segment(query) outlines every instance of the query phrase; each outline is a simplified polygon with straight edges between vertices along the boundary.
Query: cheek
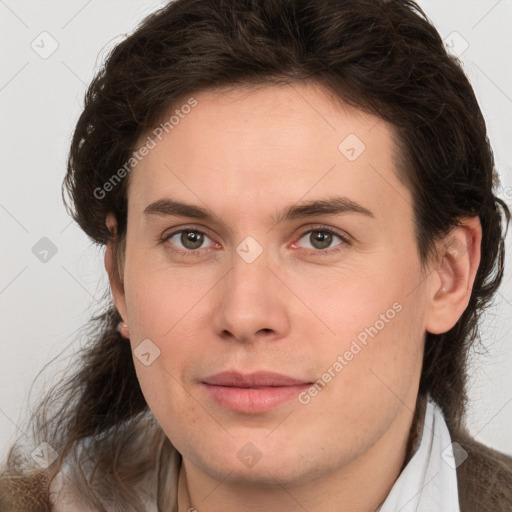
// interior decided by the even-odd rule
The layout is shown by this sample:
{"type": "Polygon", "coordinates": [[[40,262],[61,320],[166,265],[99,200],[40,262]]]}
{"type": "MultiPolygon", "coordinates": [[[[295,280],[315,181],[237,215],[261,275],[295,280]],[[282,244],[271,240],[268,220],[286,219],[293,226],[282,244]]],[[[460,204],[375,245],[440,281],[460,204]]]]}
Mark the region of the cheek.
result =
{"type": "Polygon", "coordinates": [[[380,301],[368,303],[369,313],[351,303],[352,315],[338,315],[338,324],[333,324],[337,335],[318,340],[315,347],[304,347],[305,358],[316,362],[317,381],[300,399],[303,406],[299,411],[305,424],[311,425],[327,439],[334,439],[332,445],[347,446],[356,451],[383,433],[397,415],[407,409],[414,409],[422,362],[422,333],[418,322],[416,310],[410,303],[389,302],[389,296],[380,301]]]}
{"type": "Polygon", "coordinates": [[[161,340],[169,336],[186,322],[189,315],[193,313],[216,281],[211,269],[191,269],[183,268],[174,270],[159,263],[151,263],[149,258],[144,260],[141,256],[139,265],[134,257],[132,268],[127,266],[125,286],[126,303],[131,332],[137,333],[141,339],[152,336],[156,339],[161,340]]]}
{"type": "Polygon", "coordinates": [[[188,269],[175,271],[148,264],[146,259],[145,266],[133,265],[126,268],[125,294],[131,341],[135,367],[142,390],[150,408],[157,414],[167,415],[171,408],[183,415],[190,405],[183,397],[183,383],[189,377],[186,373],[193,361],[204,358],[204,341],[212,334],[207,332],[212,306],[207,299],[208,292],[217,280],[211,271],[207,272],[203,270],[196,271],[188,269]],[[148,367],[137,360],[137,348],[148,338],[157,348],[158,356],[148,367]]]}
{"type": "MultiPolygon", "coordinates": [[[[396,396],[404,398],[411,392],[411,386],[416,385],[421,369],[425,323],[424,318],[426,307],[424,292],[418,284],[419,269],[414,262],[399,269],[397,263],[387,262],[383,258],[374,271],[366,270],[365,275],[352,273],[350,279],[339,275],[330,279],[325,279],[320,293],[315,293],[313,286],[306,295],[309,299],[308,305],[321,321],[311,322],[303,319],[302,333],[303,349],[313,361],[317,361],[317,369],[322,382],[327,383],[324,389],[330,389],[329,393],[322,393],[326,398],[332,393],[332,398],[343,399],[347,405],[347,396],[372,402],[385,394],[392,400],[397,400],[396,396]],[[313,346],[306,340],[319,339],[313,346]]],[[[353,407],[356,412],[361,407],[353,407]]]]}

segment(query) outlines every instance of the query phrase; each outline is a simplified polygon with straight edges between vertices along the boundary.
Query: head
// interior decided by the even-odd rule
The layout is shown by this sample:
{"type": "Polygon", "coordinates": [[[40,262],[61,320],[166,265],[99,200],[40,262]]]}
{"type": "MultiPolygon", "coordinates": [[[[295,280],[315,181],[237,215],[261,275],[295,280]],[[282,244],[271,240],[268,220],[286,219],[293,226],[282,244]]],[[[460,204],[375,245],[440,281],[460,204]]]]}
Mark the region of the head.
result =
{"type": "Polygon", "coordinates": [[[147,18],[136,31],[116,47],[89,88],[72,143],[65,186],[72,200],[71,214],[93,241],[106,246],[105,258],[114,304],[104,320],[111,357],[106,362],[101,337],[89,360],[87,389],[92,397],[106,375],[116,374],[115,408],[108,407],[109,395],[102,395],[102,430],[150,409],[173,446],[197,466],[220,477],[234,471],[241,479],[277,478],[285,484],[316,476],[371,450],[378,438],[408,429],[418,394],[431,396],[441,405],[451,429],[460,426],[466,401],[466,365],[468,350],[478,337],[478,318],[501,282],[504,256],[502,207],[508,224],[509,210],[493,193],[498,183],[484,120],[468,79],[420,8],[412,1],[349,0],[344,2],[246,1],[209,3],[202,0],[175,1],[147,18]],[[212,400],[204,386],[210,375],[227,370],[280,372],[305,383],[295,398],[261,414],[232,411],[212,400]],[[129,342],[112,333],[120,319],[129,324],[129,342]],[[262,458],[251,468],[241,463],[245,449],[262,458]],[[162,199],[193,205],[196,211],[162,203],[162,199]],[[92,364],[101,360],[102,380],[92,364]],[[149,357],[136,357],[140,343],[149,357]]]}
{"type": "Polygon", "coordinates": [[[194,1],[173,3],[152,16],[112,53],[104,71],[90,87],[86,108],[75,133],[67,182],[74,198],[77,221],[96,241],[107,244],[106,259],[116,309],[129,326],[132,352],[147,338],[158,357],[148,366],[134,357],[134,368],[146,401],[171,441],[181,453],[203,467],[243,470],[235,455],[249,441],[265,454],[260,471],[315,471],[351,457],[367,449],[396,422],[409,420],[418,394],[431,394],[440,404],[452,425],[461,420],[465,399],[465,363],[481,306],[490,296],[500,276],[489,277],[491,269],[502,264],[500,216],[493,193],[493,161],[481,114],[469,83],[454,58],[446,53],[439,35],[412,2],[267,2],[220,6],[194,1]],[[239,414],[216,405],[205,394],[204,379],[224,370],[279,372],[315,385],[302,391],[300,398],[263,415],[239,414]],[[335,215],[327,210],[284,218],[284,211],[314,201],[329,201],[341,195],[357,210],[335,215]],[[172,215],[155,202],[166,198],[207,210],[209,217],[175,211],[172,215]],[[123,180],[114,184],[111,176],[124,167],[123,180]],[[268,431],[290,414],[289,418],[269,437],[268,431]],[[335,445],[330,461],[325,447],[335,445]],[[239,251],[246,246],[252,260],[239,251]],[[279,459],[270,456],[280,446],[279,459]]]}
{"type": "MultiPolygon", "coordinates": [[[[480,258],[481,226],[477,216],[466,217],[438,244],[437,253],[424,262],[418,245],[413,193],[407,183],[393,126],[377,116],[348,105],[321,84],[308,81],[286,85],[242,86],[196,92],[183,106],[194,100],[195,108],[165,135],[131,171],[127,183],[127,211],[124,249],[116,277],[114,270],[114,244],[109,242],[105,259],[116,307],[129,328],[136,373],[147,403],[176,449],[198,467],[222,480],[238,471],[241,478],[279,480],[284,485],[310,480],[369,452],[381,438],[408,432],[419,389],[426,333],[441,334],[453,328],[467,307],[480,258]],[[294,399],[268,410],[266,404],[217,403],[210,387],[212,376],[225,371],[281,373],[304,384],[294,390],[294,399]],[[240,454],[252,449],[261,459],[254,468],[241,463],[240,454]],[[176,203],[192,205],[198,213],[176,203]]],[[[109,213],[105,224],[117,238],[115,214],[109,213]]],[[[151,141],[145,131],[137,142],[137,149],[151,141]]],[[[181,110],[176,103],[159,122],[181,110]]]]}

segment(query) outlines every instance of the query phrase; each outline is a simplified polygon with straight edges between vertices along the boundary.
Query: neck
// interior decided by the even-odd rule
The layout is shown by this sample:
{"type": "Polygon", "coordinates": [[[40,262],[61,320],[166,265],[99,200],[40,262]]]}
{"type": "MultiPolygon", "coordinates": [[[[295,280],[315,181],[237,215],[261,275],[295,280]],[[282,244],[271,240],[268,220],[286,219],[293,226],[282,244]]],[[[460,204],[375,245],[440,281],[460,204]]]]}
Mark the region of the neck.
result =
{"type": "Polygon", "coordinates": [[[374,512],[385,500],[399,475],[416,450],[420,440],[426,404],[426,400],[419,397],[414,411],[404,408],[390,427],[373,446],[347,464],[335,470],[328,470],[314,478],[309,478],[295,484],[283,485],[277,482],[272,486],[240,481],[228,476],[222,482],[214,478],[184,458],[180,470],[178,484],[178,512],[212,512],[220,510],[227,512],[265,511],[294,512],[301,509],[316,512],[328,510],[349,510],[353,512],[374,512]]]}

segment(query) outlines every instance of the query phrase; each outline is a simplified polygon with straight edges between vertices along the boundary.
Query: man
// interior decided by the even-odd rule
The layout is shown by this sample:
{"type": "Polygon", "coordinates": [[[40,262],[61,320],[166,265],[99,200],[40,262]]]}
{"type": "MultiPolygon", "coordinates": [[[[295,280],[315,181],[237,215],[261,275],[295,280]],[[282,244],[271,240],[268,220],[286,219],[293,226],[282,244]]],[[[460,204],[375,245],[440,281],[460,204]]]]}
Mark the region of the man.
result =
{"type": "Polygon", "coordinates": [[[252,511],[347,510],[358,512],[512,510],[512,460],[471,440],[463,428],[467,351],[477,332],[478,314],[499,286],[503,269],[502,207],[508,223],[508,208],[493,195],[493,163],[483,119],[469,82],[417,6],[409,1],[177,1],[151,16],[115,49],[91,87],[72,142],[66,185],[72,198],[74,218],[95,241],[106,244],[105,261],[114,302],[71,387],[78,398],[65,417],[66,431],[48,437],[61,456],[49,479],[59,472],[69,480],[52,498],[59,512],[67,509],[65,491],[88,510],[252,511]]]}

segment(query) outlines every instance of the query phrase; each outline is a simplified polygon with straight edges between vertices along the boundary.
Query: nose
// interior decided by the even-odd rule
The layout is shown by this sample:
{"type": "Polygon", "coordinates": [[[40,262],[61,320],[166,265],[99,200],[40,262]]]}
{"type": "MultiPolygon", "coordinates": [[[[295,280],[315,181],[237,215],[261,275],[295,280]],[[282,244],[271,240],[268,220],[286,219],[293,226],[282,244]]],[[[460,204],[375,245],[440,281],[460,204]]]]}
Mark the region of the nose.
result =
{"type": "Polygon", "coordinates": [[[215,311],[213,320],[216,333],[223,339],[247,343],[255,342],[259,340],[274,341],[287,335],[289,330],[289,312],[287,307],[291,303],[289,293],[281,280],[276,277],[275,265],[270,266],[265,250],[255,261],[248,262],[236,253],[233,258],[233,266],[219,285],[218,289],[219,303],[215,311]]]}

